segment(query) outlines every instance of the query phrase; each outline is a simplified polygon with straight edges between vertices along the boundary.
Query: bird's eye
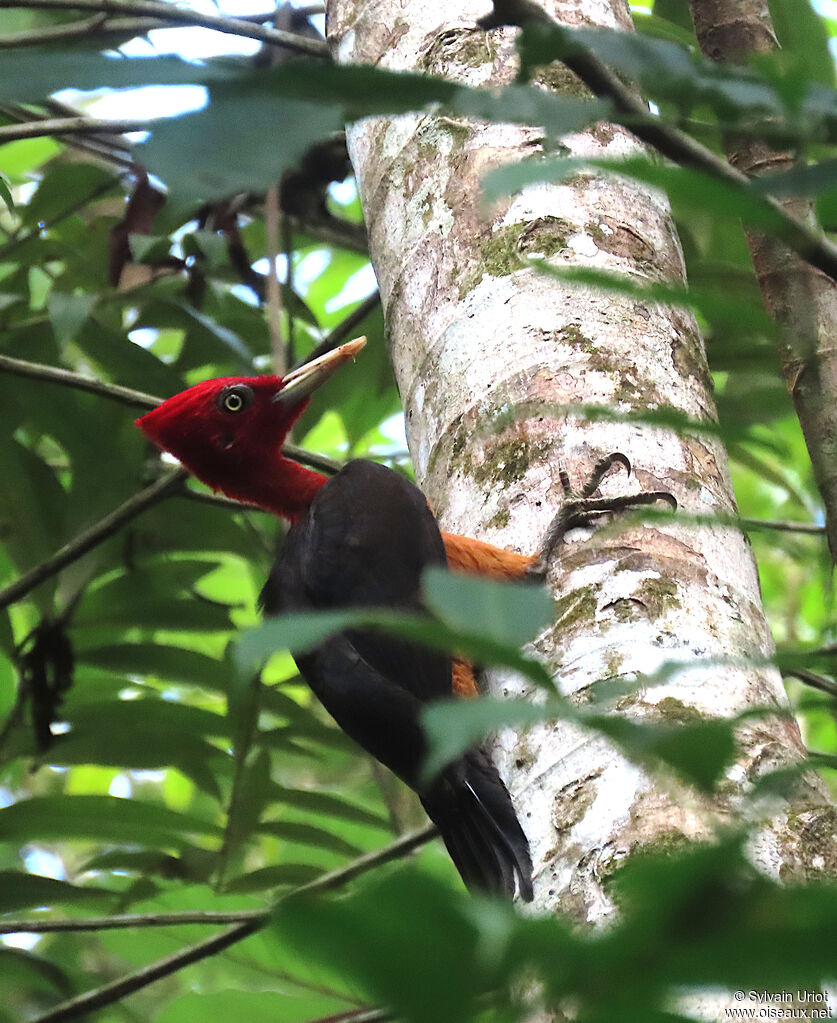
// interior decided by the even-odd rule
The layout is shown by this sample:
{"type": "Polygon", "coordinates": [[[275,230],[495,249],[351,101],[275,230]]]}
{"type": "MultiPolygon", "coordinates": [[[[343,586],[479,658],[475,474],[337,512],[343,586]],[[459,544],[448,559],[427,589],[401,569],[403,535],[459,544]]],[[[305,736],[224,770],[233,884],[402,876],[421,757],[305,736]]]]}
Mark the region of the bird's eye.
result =
{"type": "Polygon", "coordinates": [[[218,405],[221,410],[231,414],[236,414],[244,410],[250,406],[254,399],[254,392],[248,385],[232,385],[220,392],[218,399],[218,405]]]}

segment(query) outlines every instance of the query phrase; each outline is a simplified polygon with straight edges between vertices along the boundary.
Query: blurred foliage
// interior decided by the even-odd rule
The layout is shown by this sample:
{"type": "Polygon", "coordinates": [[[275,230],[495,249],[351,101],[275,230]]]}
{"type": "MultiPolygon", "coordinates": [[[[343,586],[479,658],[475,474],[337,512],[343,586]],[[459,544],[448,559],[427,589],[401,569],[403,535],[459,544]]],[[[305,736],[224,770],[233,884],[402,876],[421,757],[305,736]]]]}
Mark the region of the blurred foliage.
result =
{"type": "MultiPolygon", "coordinates": [[[[258,670],[265,652],[303,641],[288,622],[257,628],[256,598],[282,531],[270,516],[197,501],[201,488],[190,483],[0,614],[0,913],[35,917],[275,908],[264,931],[97,1012],[100,1023],[137,1018],[172,1023],[234,1017],[295,1023],[381,1003],[416,1022],[521,1019],[526,1000],[573,1006],[577,1020],[675,1020],[683,987],[814,988],[833,973],[837,894],[824,886],[782,888],[751,871],[736,835],[676,855],[635,858],[611,880],[623,916],[606,934],[579,933],[561,919],[522,918],[511,908],[467,897],[438,843],[354,886],[348,898],[287,895],[423,820],[412,797],[374,769],[324,716],[283,649],[258,670]]],[[[55,366],[162,398],[206,377],[258,373],[309,354],[373,289],[355,187],[304,163],[301,192],[282,191],[289,256],[269,252],[262,193],[294,169],[307,150],[352,117],[437,104],[447,112],[545,125],[551,136],[600,120],[605,104],[551,95],[522,83],[492,94],[429,79],[302,60],[266,66],[238,56],[193,63],[169,57],[112,59],[125,34],[58,48],[5,50],[0,66],[0,123],[8,126],[56,114],[50,92],[91,114],[119,88],[195,83],[208,91],[201,109],[159,121],[139,143],[112,136],[19,139],[0,148],[0,355],[55,366]],[[277,354],[265,323],[265,275],[272,255],[279,255],[285,348],[277,354]]],[[[807,454],[779,373],[771,325],[765,323],[739,217],[768,227],[756,190],[731,191],[694,172],[636,160],[622,171],[670,192],[689,268],[690,294],[648,293],[647,301],[679,301],[694,309],[705,331],[742,516],[810,523],[822,518],[807,454]]],[[[834,71],[828,45],[837,25],[800,0],[770,0],[784,50],[745,70],[721,69],[697,58],[685,0],[659,0],[636,11],[637,36],[586,34],[608,64],[641,82],[663,115],[718,148],[722,131],[751,131],[792,146],[808,161],[808,172],[775,186],[813,196],[825,228],[837,226],[834,71]]],[[[136,412],[121,402],[41,380],[0,372],[0,587],[29,570],[160,474],[159,462],[132,424],[136,412]]],[[[544,707],[484,701],[429,718],[439,759],[504,721],[575,715],[518,649],[544,614],[539,596],[434,579],[427,588],[439,625],[402,621],[384,625],[467,650],[484,663],[512,663],[546,689],[544,707]]],[[[36,1018],[50,1006],[206,938],[206,926],[179,926],[13,936],[0,943],[0,1023],[36,1018]]],[[[370,303],[347,331],[370,339],[352,380],[337,379],[312,403],[293,440],[334,458],[381,457],[409,473],[379,308],[370,303]]],[[[751,532],[770,623],[784,649],[798,652],[836,641],[830,568],[823,538],[768,528],[751,532]]],[[[709,790],[732,753],[731,722],[710,722],[672,731],[622,720],[593,707],[583,717],[634,759],[709,790]]],[[[790,696],[811,749],[837,754],[835,699],[791,681],[790,696]]],[[[62,26],[75,14],[19,9],[0,11],[0,36],[62,26]]],[[[496,192],[573,170],[555,159],[512,168],[486,182],[496,192]]],[[[534,66],[553,56],[548,38],[525,35],[522,55],[534,66]]],[[[335,622],[307,621],[308,641],[335,622]]],[[[156,92],[149,115],[171,114],[156,92]]]]}

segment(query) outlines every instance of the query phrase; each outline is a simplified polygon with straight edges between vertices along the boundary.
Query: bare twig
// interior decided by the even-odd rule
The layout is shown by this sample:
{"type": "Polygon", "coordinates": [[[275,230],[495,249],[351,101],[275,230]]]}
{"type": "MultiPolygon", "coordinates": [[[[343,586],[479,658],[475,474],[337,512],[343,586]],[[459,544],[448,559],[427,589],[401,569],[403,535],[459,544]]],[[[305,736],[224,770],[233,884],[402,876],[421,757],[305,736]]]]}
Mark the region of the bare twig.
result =
{"type": "Polygon", "coordinates": [[[264,511],[257,506],[248,504],[222,495],[185,487],[177,496],[200,503],[228,509],[234,512],[253,512],[264,511]]]}
{"type": "MultiPolygon", "coordinates": [[[[771,212],[781,230],[780,238],[804,260],[837,280],[837,247],[787,214],[776,199],[753,192],[747,175],[732,167],[722,158],[688,135],[657,117],[652,117],[644,103],[605,65],[589,50],[575,40],[561,59],[597,97],[610,99],[621,122],[640,139],[677,164],[698,169],[716,179],[747,190],[748,195],[760,200],[771,212]]],[[[560,33],[562,26],[531,0],[493,0],[494,13],[478,21],[483,28],[491,28],[510,25],[540,24],[560,33]]]]}
{"type": "MultiPolygon", "coordinates": [[[[255,933],[267,924],[273,913],[267,912],[243,920],[220,934],[186,947],[171,955],[162,958],[113,982],[61,1003],[36,1019],[31,1023],[63,1023],[114,1003],[124,997],[209,956],[213,955],[255,933]]],[[[358,858],[344,867],[326,874],[288,894],[310,893],[333,890],[340,887],[356,877],[385,863],[403,857],[438,834],[435,826],[427,826],[377,851],[358,858]]],[[[287,896],[282,896],[274,907],[274,913],[287,896]]],[[[181,914],[172,914],[173,919],[181,914]]]]}
{"type": "MultiPolygon", "coordinates": [[[[161,404],[161,400],[151,395],[118,385],[107,383],[63,369],[0,355],[0,371],[54,383],[85,391],[132,406],[151,410],[161,404]]],[[[340,463],[325,456],[310,452],[294,445],[286,444],[282,450],[289,458],[328,474],[334,474],[342,467],[340,463]]]]}
{"type": "Polygon", "coordinates": [[[109,135],[149,130],[153,123],[148,120],[103,120],[80,116],[61,118],[46,118],[13,125],[0,126],[0,145],[17,140],[47,136],[105,134],[109,135]]]}
{"type": "Polygon", "coordinates": [[[776,531],[825,536],[826,531],[825,526],[813,523],[778,520],[765,520],[749,518],[741,518],[739,524],[745,530],[772,530],[776,531]]]}
{"type": "Polygon", "coordinates": [[[266,917],[235,925],[225,931],[158,960],[115,981],[63,1002],[36,1019],[32,1023],[60,1023],[77,1018],[114,1003],[124,997],[209,956],[213,955],[257,932],[267,923],[266,917]]]}
{"type": "Polygon", "coordinates": [[[368,256],[368,242],[365,227],[359,224],[354,224],[334,216],[324,217],[318,216],[307,219],[289,215],[288,220],[294,230],[308,235],[324,244],[344,248],[368,256]]]}
{"type": "Polygon", "coordinates": [[[258,732],[260,701],[262,693],[261,672],[256,672],[252,677],[246,691],[237,701],[237,710],[234,716],[233,751],[234,766],[231,789],[226,811],[226,823],[221,844],[216,856],[215,881],[217,887],[223,888],[231,855],[242,839],[241,828],[239,821],[242,810],[242,804],[246,802],[247,784],[247,761],[258,732]]]}
{"type": "Polygon", "coordinates": [[[80,200],[67,207],[52,217],[40,222],[30,230],[15,236],[0,248],[0,261],[5,261],[12,253],[25,244],[74,214],[110,191],[119,182],[115,180],[102,183],[80,200]]]}
{"type": "Polygon", "coordinates": [[[819,690],[837,698],[837,682],[827,677],[809,670],[801,668],[784,670],[784,674],[798,679],[806,685],[819,690]]]}
{"type": "Polygon", "coordinates": [[[266,916],[264,910],[244,910],[223,912],[201,911],[174,913],[124,914],[78,919],[49,919],[41,920],[25,919],[0,921],[0,934],[19,933],[47,933],[103,931],[107,930],[189,925],[226,925],[261,920],[266,916]]]}
{"type": "Polygon", "coordinates": [[[310,1021],[310,1023],[389,1023],[396,1018],[391,1011],[382,1009],[364,1007],[316,1020],[310,1021]]]}
{"type": "MultiPolygon", "coordinates": [[[[0,50],[21,48],[28,46],[43,46],[78,38],[89,39],[94,36],[101,37],[114,35],[119,36],[136,36],[145,35],[154,30],[170,27],[170,23],[159,17],[112,17],[103,11],[91,17],[27,32],[22,32],[0,38],[0,50]]],[[[265,12],[260,14],[241,16],[240,20],[251,22],[263,23],[273,17],[273,12],[265,12]]],[[[313,5],[321,8],[313,13],[322,13],[322,5],[313,5]]]]}
{"type": "Polygon", "coordinates": [[[163,477],[130,498],[111,513],[58,550],[55,554],[26,573],[0,592],[0,608],[4,608],[21,599],[43,582],[112,536],[128,522],[144,511],[169,495],[172,490],[181,485],[188,475],[188,471],[182,468],[163,477]]]}
{"type": "Polygon", "coordinates": [[[284,375],[287,369],[287,359],[282,334],[282,300],[278,264],[280,241],[280,220],[279,185],[273,185],[266,191],[264,204],[266,251],[268,262],[268,268],[265,278],[266,309],[274,371],[277,375],[284,375]]]}
{"type": "Polygon", "coordinates": [[[148,410],[157,407],[161,401],[151,395],[118,385],[107,383],[60,368],[0,355],[0,371],[39,380],[55,383],[96,394],[132,406],[148,410]]]}
{"type": "Polygon", "coordinates": [[[11,8],[93,11],[115,16],[130,16],[158,18],[167,24],[176,23],[208,28],[222,33],[252,38],[313,56],[329,57],[328,46],[322,41],[282,30],[271,28],[243,18],[234,18],[202,13],[158,0],[0,0],[0,9],[11,8]]]}
{"type": "MultiPolygon", "coordinates": [[[[124,136],[110,130],[115,121],[106,121],[108,128],[94,133],[75,133],[47,132],[43,133],[61,136],[65,145],[111,164],[116,168],[134,171],[137,166],[131,154],[131,142],[124,136]]],[[[3,129],[6,141],[12,141],[12,134],[21,135],[28,132],[33,137],[43,132],[43,125],[52,119],[81,118],[80,112],[52,98],[48,98],[37,105],[47,108],[45,113],[28,105],[7,101],[0,102],[0,110],[9,120],[9,125],[3,129]]]]}
{"type": "Polygon", "coordinates": [[[359,304],[355,310],[347,316],[303,359],[298,361],[294,367],[295,368],[335,349],[354,333],[357,327],[380,303],[380,293],[376,290],[359,304]]]}

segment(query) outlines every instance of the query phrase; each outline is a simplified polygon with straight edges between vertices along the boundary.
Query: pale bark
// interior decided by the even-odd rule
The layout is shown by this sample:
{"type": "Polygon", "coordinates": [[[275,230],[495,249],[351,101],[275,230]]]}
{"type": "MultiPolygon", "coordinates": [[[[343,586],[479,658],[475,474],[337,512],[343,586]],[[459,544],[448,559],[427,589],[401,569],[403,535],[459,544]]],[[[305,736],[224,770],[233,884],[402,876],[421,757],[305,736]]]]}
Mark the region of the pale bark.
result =
{"type": "MultiPolygon", "coordinates": [[[[486,211],[480,203],[479,180],[488,169],[538,152],[543,142],[535,129],[422,115],[364,121],[349,130],[350,152],[361,192],[416,473],[444,528],[526,552],[534,550],[560,503],[559,465],[578,483],[602,453],[624,451],[635,467],[635,480],[611,476],[604,492],[621,494],[636,488],[669,489],[684,512],[705,515],[735,511],[724,449],[718,441],[635,424],[583,421],[560,409],[582,403],[628,412],[666,405],[704,422],[715,416],[701,338],[690,314],[562,284],[522,265],[521,255],[542,255],[558,266],[586,266],[629,274],[638,281],[682,281],[684,264],[665,199],[650,189],[590,171],[560,185],[539,185],[486,211]]],[[[673,658],[692,664],[668,684],[640,689],[620,704],[619,712],[650,721],[684,721],[699,715],[731,715],[751,706],[786,707],[781,681],[775,669],[700,665],[701,658],[768,657],[772,650],[750,547],[738,531],[665,522],[577,536],[564,549],[550,576],[557,608],[557,625],[535,644],[564,690],[583,702],[596,680],[651,672],[673,658]]],[[[741,727],[741,753],[715,799],[701,798],[630,764],[601,739],[559,722],[498,742],[498,759],[532,843],[536,868],[536,907],[596,922],[613,911],[602,881],[634,846],[702,838],[737,812],[743,795],[764,772],[798,759],[803,752],[796,724],[777,717],[741,727]]],[[[514,72],[513,31],[482,33],[474,27],[489,5],[468,0],[441,4],[415,0],[330,0],[329,40],[339,61],[437,73],[475,86],[509,82],[514,72]]],[[[753,842],[754,859],[772,873],[833,871],[835,818],[816,781],[808,779],[792,802],[770,807],[771,820],[753,842]]],[[[561,21],[631,28],[624,0],[546,0],[546,9],[561,21]]],[[[575,154],[622,155],[638,148],[629,134],[619,127],[601,125],[561,141],[575,154]]],[[[527,691],[518,680],[494,675],[496,692],[527,691]]],[[[548,78],[573,89],[572,77],[552,70],[548,78]]]]}
{"type": "MultiPolygon", "coordinates": [[[[786,384],[799,418],[825,508],[827,534],[832,557],[837,559],[837,282],[802,260],[777,239],[749,230],[747,238],[766,309],[787,332],[780,351],[786,384]]],[[[698,41],[705,56],[722,63],[744,63],[750,55],[772,52],[777,46],[767,0],[689,0],[698,41]]],[[[731,165],[753,177],[788,171],[798,162],[792,153],[775,149],[765,141],[747,136],[730,136],[724,145],[731,165]]],[[[799,222],[815,222],[812,204],[794,197],[783,200],[782,207],[799,222]]]]}

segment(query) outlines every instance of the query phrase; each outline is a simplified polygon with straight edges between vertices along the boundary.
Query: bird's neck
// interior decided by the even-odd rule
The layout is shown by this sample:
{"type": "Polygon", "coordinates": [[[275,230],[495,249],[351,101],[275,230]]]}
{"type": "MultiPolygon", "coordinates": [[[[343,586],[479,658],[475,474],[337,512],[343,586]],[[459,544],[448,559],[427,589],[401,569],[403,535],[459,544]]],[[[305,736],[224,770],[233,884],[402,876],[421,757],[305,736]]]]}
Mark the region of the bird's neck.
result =
{"type": "Polygon", "coordinates": [[[327,477],[309,469],[279,454],[274,464],[260,474],[257,485],[249,484],[245,490],[229,494],[239,500],[254,504],[292,522],[296,521],[310,505],[319,490],[327,482],[327,477]]]}

